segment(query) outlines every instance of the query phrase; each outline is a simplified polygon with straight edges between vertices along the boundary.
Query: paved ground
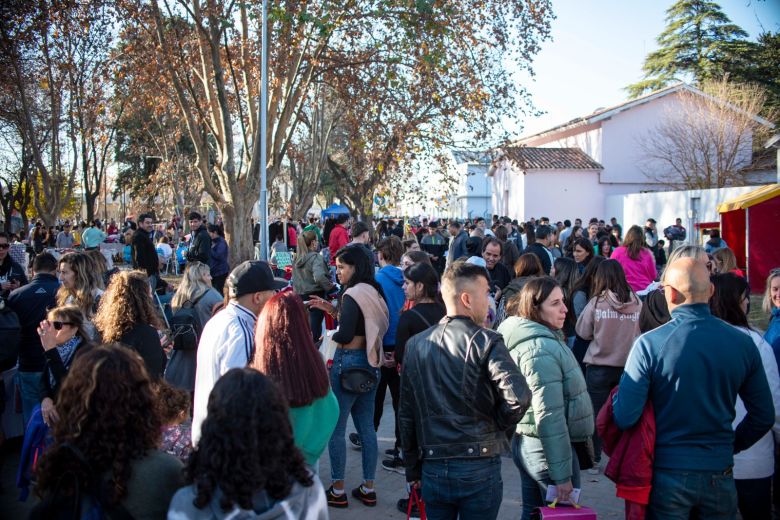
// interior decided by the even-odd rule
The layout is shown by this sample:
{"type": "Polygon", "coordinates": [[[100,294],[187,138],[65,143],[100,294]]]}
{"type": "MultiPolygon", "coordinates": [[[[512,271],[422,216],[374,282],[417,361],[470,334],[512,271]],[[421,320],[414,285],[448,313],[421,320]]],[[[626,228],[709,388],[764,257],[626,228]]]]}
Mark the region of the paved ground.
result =
{"type": "MultiPolygon", "coordinates": [[[[355,499],[351,499],[348,508],[343,510],[330,508],[330,517],[335,520],[374,518],[405,519],[406,515],[396,509],[397,499],[405,497],[405,479],[403,475],[385,470],[378,464],[375,487],[377,493],[378,505],[374,508],[368,508],[355,499]]],[[[615,497],[615,485],[602,475],[590,475],[584,472],[583,479],[581,503],[596,510],[599,520],[624,518],[623,501],[615,497]]],[[[504,496],[499,515],[499,520],[519,519],[521,507],[521,486],[519,472],[509,457],[502,457],[502,476],[504,484],[504,496]]],[[[380,463],[385,450],[393,446],[392,410],[389,394],[385,404],[383,420],[378,433],[379,441],[380,463]]],[[[348,446],[347,453],[346,486],[347,492],[361,483],[361,452],[348,446]]],[[[320,461],[320,476],[326,489],[330,484],[330,468],[327,449],[320,461]]],[[[347,432],[356,431],[350,421],[347,432]]]]}
{"type": "MultiPolygon", "coordinates": [[[[378,465],[375,484],[378,496],[378,505],[374,508],[369,508],[353,499],[346,510],[330,509],[330,517],[335,520],[375,518],[405,519],[406,515],[396,509],[397,500],[405,496],[405,479],[403,475],[385,470],[378,465]]],[[[4,444],[0,451],[0,519],[25,519],[34,501],[33,497],[26,503],[20,503],[16,500],[18,495],[15,485],[15,476],[21,445],[18,439],[4,444]]],[[[615,486],[603,475],[592,476],[585,473],[583,477],[583,488],[581,502],[597,511],[600,520],[624,518],[623,501],[615,497],[615,486]]],[[[502,475],[504,483],[504,496],[499,515],[500,519],[519,519],[521,503],[520,494],[521,487],[519,474],[510,458],[502,458],[502,475]]],[[[347,490],[359,486],[361,477],[361,452],[348,447],[347,456],[347,490]]],[[[379,446],[381,455],[393,445],[392,411],[389,394],[385,406],[385,417],[379,431],[379,446]]],[[[320,473],[324,487],[330,485],[330,469],[327,449],[320,461],[320,473]]],[[[348,431],[355,431],[350,421],[348,431]]]]}

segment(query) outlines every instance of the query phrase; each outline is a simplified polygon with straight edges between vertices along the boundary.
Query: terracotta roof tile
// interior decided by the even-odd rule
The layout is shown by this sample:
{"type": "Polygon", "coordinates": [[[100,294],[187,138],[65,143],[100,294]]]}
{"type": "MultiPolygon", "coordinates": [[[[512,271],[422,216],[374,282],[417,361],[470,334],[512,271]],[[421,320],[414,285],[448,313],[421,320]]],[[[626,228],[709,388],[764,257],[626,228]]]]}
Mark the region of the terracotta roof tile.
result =
{"type": "Polygon", "coordinates": [[[504,149],[505,156],[511,160],[519,167],[524,170],[539,169],[582,170],[600,170],[604,168],[580,149],[575,147],[569,148],[518,147],[509,147],[504,149]]]}

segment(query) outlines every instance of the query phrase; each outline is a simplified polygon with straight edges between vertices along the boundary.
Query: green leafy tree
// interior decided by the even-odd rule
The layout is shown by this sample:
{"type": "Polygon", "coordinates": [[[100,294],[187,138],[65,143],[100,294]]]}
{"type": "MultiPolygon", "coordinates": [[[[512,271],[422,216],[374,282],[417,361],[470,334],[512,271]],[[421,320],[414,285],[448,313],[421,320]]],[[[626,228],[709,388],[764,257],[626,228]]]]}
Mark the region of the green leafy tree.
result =
{"type": "Polygon", "coordinates": [[[659,49],[647,55],[643,66],[644,78],[640,81],[628,86],[627,90],[632,98],[647,92],[659,89],[677,81],[691,81],[697,84],[710,79],[719,79],[728,71],[729,61],[734,55],[743,55],[751,49],[751,42],[746,41],[747,33],[741,28],[732,22],[716,2],[701,0],[678,0],[666,12],[666,27],[657,39],[659,49]]]}
{"type": "Polygon", "coordinates": [[[761,115],[771,120],[776,124],[780,124],[780,120],[771,118],[780,114],[780,32],[765,32],[760,34],[755,43],[750,42],[747,51],[735,55],[729,60],[728,71],[730,81],[737,83],[752,83],[757,85],[765,91],[766,99],[761,115]]]}

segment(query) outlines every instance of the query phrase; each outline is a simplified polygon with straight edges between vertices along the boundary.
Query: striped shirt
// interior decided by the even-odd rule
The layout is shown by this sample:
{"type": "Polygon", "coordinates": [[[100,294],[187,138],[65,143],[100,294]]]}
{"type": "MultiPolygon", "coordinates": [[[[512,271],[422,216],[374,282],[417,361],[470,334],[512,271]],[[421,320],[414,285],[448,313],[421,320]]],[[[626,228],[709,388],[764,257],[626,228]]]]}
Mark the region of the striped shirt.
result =
{"type": "Polygon", "coordinates": [[[207,414],[207,406],[209,395],[217,380],[231,368],[244,368],[254,356],[254,331],[257,318],[251,311],[232,300],[226,308],[218,313],[206,323],[200,338],[197,353],[197,364],[194,395],[194,405],[192,425],[192,437],[193,445],[197,444],[201,431],[201,424],[207,414]]]}

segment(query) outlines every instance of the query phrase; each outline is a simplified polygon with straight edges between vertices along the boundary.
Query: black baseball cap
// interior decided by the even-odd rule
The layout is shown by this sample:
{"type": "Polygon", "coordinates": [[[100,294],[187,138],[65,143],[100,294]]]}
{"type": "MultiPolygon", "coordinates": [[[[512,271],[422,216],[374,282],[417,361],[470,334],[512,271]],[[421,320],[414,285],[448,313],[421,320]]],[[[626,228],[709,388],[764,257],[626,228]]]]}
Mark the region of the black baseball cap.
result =
{"type": "Polygon", "coordinates": [[[240,264],[232,270],[227,280],[227,284],[231,298],[237,298],[244,295],[259,292],[271,290],[279,290],[284,288],[289,284],[286,280],[275,278],[271,269],[268,263],[263,261],[255,260],[253,261],[246,261],[240,264]]]}

